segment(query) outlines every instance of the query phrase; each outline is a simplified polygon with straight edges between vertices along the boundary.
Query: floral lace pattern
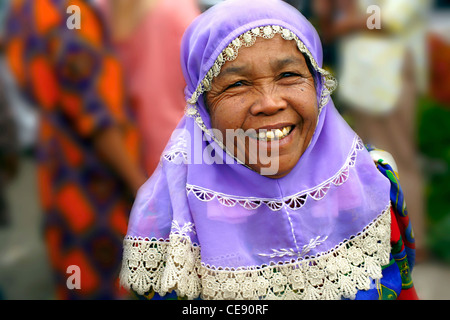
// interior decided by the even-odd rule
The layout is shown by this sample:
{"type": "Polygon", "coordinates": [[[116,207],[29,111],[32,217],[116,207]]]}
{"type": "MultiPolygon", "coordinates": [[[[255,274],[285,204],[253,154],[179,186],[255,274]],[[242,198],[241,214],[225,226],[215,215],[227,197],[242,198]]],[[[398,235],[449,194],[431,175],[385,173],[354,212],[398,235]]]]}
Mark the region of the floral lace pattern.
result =
{"type": "MultiPolygon", "coordinates": [[[[121,283],[125,288],[132,289],[139,294],[144,294],[152,290],[162,295],[175,290],[179,297],[210,299],[246,299],[250,300],[269,299],[301,299],[314,300],[318,299],[331,300],[346,298],[354,299],[358,290],[369,290],[371,281],[382,278],[382,266],[389,264],[390,246],[390,205],[382,214],[357,235],[341,243],[333,249],[311,257],[307,256],[295,261],[291,260],[283,264],[274,264],[257,267],[245,267],[234,269],[214,267],[201,263],[201,247],[193,244],[187,234],[172,233],[168,240],[126,238],[124,244],[124,256],[122,270],[120,275],[121,283]]],[[[194,226],[188,226],[189,230],[194,226]]]]}
{"type": "Polygon", "coordinates": [[[306,256],[311,250],[319,246],[329,238],[325,236],[322,240],[320,236],[316,237],[318,238],[312,239],[311,239],[309,243],[303,246],[303,248],[299,251],[297,251],[291,248],[289,249],[281,249],[279,250],[275,249],[271,249],[272,253],[268,254],[266,254],[260,253],[259,256],[274,258],[277,257],[281,258],[286,257],[293,257],[302,258],[306,256]]]}
{"type": "Polygon", "coordinates": [[[232,207],[240,205],[246,209],[251,210],[258,209],[261,205],[265,205],[273,211],[278,211],[286,207],[292,210],[298,210],[304,206],[308,198],[319,200],[323,199],[328,192],[332,185],[339,186],[345,183],[349,177],[349,169],[355,166],[358,151],[364,150],[364,144],[357,135],[354,140],[352,148],[344,164],[338,172],[332,177],[315,187],[281,199],[257,198],[247,198],[224,194],[198,186],[187,184],[186,189],[188,195],[192,193],[197,199],[204,202],[208,202],[215,199],[225,206],[232,207]]]}
{"type": "Polygon", "coordinates": [[[161,165],[163,160],[177,164],[188,164],[188,145],[187,138],[185,134],[180,134],[173,140],[175,140],[174,144],[166,151],[162,153],[160,164],[161,165]]]}

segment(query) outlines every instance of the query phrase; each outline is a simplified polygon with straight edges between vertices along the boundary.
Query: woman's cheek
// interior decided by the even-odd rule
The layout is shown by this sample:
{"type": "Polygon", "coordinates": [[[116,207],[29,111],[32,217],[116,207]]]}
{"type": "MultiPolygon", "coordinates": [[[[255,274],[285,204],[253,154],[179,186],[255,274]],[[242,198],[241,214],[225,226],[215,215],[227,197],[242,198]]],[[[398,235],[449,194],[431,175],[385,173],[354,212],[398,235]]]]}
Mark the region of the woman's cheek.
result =
{"type": "Polygon", "coordinates": [[[217,108],[214,108],[211,114],[212,124],[215,128],[220,130],[233,129],[239,129],[243,123],[245,119],[245,108],[243,102],[245,102],[245,98],[233,99],[223,100],[217,104],[216,103],[217,108]]]}

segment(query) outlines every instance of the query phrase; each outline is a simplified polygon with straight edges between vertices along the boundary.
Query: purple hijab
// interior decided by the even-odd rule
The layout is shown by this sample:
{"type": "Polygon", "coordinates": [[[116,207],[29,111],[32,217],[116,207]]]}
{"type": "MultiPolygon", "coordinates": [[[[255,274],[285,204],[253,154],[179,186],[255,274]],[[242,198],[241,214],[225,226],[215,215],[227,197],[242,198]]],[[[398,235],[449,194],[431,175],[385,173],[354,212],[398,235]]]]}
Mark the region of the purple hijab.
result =
{"type": "Polygon", "coordinates": [[[182,45],[182,66],[187,84],[185,92],[188,105],[184,116],[162,156],[159,168],[139,192],[129,222],[128,234],[125,240],[121,284],[141,294],[153,290],[162,295],[172,291],[187,298],[220,299],[331,299],[354,298],[358,290],[369,290],[371,280],[382,278],[381,267],[389,262],[390,244],[390,184],[377,169],[361,141],[339,114],[329,96],[335,87],[334,79],[322,68],[322,49],[319,37],[311,24],[293,7],[279,0],[262,0],[256,1],[228,0],[213,7],[195,20],[185,33],[182,45]],[[316,132],[308,148],[292,171],[282,179],[272,179],[254,172],[228,155],[212,133],[203,95],[226,61],[238,58],[238,52],[251,45],[257,37],[271,38],[281,36],[288,41],[296,41],[300,51],[308,57],[315,70],[317,97],[320,110],[316,132]]]}

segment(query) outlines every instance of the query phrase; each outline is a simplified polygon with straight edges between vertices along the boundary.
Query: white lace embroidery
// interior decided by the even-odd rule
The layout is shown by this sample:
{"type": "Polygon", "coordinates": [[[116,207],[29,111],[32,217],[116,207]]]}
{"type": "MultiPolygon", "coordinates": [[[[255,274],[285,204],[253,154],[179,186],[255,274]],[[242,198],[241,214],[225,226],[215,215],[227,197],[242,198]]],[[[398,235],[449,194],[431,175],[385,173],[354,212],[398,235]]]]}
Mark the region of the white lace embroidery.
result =
{"type": "Polygon", "coordinates": [[[172,233],[168,240],[126,238],[124,242],[124,254],[122,270],[120,275],[121,285],[140,294],[144,294],[152,290],[162,295],[175,291],[180,297],[210,299],[246,299],[250,300],[267,299],[304,299],[313,300],[317,299],[332,300],[344,298],[354,299],[358,290],[369,290],[371,281],[382,278],[382,266],[389,264],[390,246],[390,205],[385,211],[359,234],[342,242],[333,249],[315,256],[274,265],[233,269],[212,267],[201,263],[201,248],[197,245],[193,245],[189,237],[179,233],[172,233]]]}
{"type": "Polygon", "coordinates": [[[161,164],[163,158],[164,160],[177,164],[187,164],[188,162],[188,156],[187,137],[183,134],[181,134],[176,137],[175,142],[169,149],[162,154],[160,164],[161,164]]]}
{"type": "MultiPolygon", "coordinates": [[[[197,125],[220,146],[228,153],[228,151],[220,140],[215,138],[214,136],[206,126],[200,114],[196,105],[200,96],[205,92],[210,90],[214,78],[220,74],[222,66],[228,61],[232,61],[236,59],[240,48],[245,47],[249,47],[253,45],[258,37],[269,39],[273,38],[276,34],[280,34],[283,39],[295,41],[299,50],[303,53],[307,55],[313,67],[321,76],[323,87],[319,104],[319,114],[330,99],[330,96],[337,87],[337,80],[327,71],[320,67],[304,43],[290,30],[276,25],[271,25],[254,28],[246,32],[235,39],[220,53],[215,62],[198,86],[188,101],[188,105],[185,112],[186,115],[195,119],[197,125]]],[[[244,164],[237,159],[238,163],[244,164]]]]}
{"type": "Polygon", "coordinates": [[[173,220],[172,223],[172,232],[174,232],[183,235],[187,235],[190,233],[196,234],[195,228],[193,223],[191,222],[185,224],[181,227],[178,222],[179,221],[173,220]]]}
{"type": "Polygon", "coordinates": [[[272,249],[272,254],[259,254],[259,256],[274,258],[279,257],[279,258],[288,257],[292,257],[303,258],[313,249],[319,246],[329,238],[325,236],[322,240],[320,236],[316,238],[311,240],[308,244],[303,246],[302,250],[300,252],[293,249],[292,248],[288,249],[282,249],[280,250],[272,249]]]}
{"type": "Polygon", "coordinates": [[[332,177],[323,182],[317,186],[310,189],[302,191],[296,194],[280,199],[261,198],[249,197],[248,198],[225,194],[194,185],[187,184],[186,189],[188,195],[192,193],[199,201],[208,202],[215,199],[225,206],[232,207],[240,205],[246,209],[251,210],[258,209],[261,205],[265,205],[273,211],[278,211],[285,207],[294,210],[298,210],[304,206],[308,198],[319,200],[323,199],[332,185],[339,186],[345,183],[349,177],[349,169],[355,166],[358,151],[364,150],[364,144],[360,138],[356,135],[351,150],[342,168],[332,177]]]}

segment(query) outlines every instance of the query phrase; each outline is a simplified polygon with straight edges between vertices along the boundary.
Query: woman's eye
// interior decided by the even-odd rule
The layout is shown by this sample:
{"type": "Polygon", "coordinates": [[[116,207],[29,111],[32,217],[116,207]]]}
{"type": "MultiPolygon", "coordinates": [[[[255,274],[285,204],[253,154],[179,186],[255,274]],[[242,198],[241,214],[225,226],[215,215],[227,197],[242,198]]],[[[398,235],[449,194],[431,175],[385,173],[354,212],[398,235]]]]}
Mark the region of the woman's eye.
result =
{"type": "Polygon", "coordinates": [[[244,82],[242,81],[238,81],[227,87],[227,89],[243,86],[244,84],[244,82]]]}
{"type": "Polygon", "coordinates": [[[281,74],[280,78],[296,77],[300,76],[299,74],[291,72],[285,72],[281,74]]]}

